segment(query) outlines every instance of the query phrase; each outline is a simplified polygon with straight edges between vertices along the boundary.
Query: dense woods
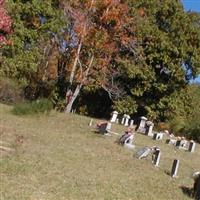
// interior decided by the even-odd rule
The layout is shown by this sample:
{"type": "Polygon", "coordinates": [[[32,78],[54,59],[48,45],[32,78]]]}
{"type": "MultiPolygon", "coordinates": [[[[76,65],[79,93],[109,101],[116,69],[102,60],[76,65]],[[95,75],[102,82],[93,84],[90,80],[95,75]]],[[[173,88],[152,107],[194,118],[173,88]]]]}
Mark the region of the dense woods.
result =
{"type": "Polygon", "coordinates": [[[200,72],[200,14],[192,12],[185,12],[180,0],[139,0],[49,0],[42,1],[38,0],[0,0],[0,75],[1,79],[0,100],[8,95],[15,95],[15,91],[7,95],[5,88],[13,87],[22,89],[21,96],[28,101],[32,101],[42,98],[49,98],[53,103],[55,108],[61,111],[70,113],[73,108],[78,113],[98,117],[108,117],[111,111],[115,110],[136,117],[143,115],[158,123],[165,123],[174,133],[181,133],[191,138],[200,140],[200,86],[196,84],[190,84],[190,80],[196,77],[200,72]]]}

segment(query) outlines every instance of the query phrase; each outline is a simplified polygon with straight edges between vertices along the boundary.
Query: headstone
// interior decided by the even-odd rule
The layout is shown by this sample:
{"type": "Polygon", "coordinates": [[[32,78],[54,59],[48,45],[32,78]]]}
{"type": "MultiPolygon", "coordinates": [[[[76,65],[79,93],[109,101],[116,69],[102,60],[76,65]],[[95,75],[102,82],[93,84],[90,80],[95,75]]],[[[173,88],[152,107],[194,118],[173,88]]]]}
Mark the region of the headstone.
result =
{"type": "Polygon", "coordinates": [[[155,140],[162,140],[163,136],[163,133],[159,132],[160,133],[154,133],[153,138],[155,140]]]}
{"type": "Polygon", "coordinates": [[[136,152],[136,157],[139,159],[146,158],[151,152],[151,148],[147,147],[145,147],[141,149],[136,152]]]}
{"type": "Polygon", "coordinates": [[[159,166],[160,159],[161,153],[160,149],[156,149],[156,151],[154,153],[155,156],[153,162],[155,166],[159,166]]]}
{"type": "Polygon", "coordinates": [[[89,125],[90,126],[92,126],[93,120],[94,119],[91,119],[89,125]]]}
{"type": "Polygon", "coordinates": [[[196,145],[197,144],[193,141],[190,141],[188,151],[190,152],[194,152],[196,145]]]}
{"type": "Polygon", "coordinates": [[[142,116],[141,119],[139,126],[137,131],[141,133],[145,133],[146,131],[146,124],[147,118],[142,116]]]}
{"type": "Polygon", "coordinates": [[[112,114],[112,116],[110,122],[116,122],[117,116],[118,116],[118,112],[116,111],[115,110],[112,114]]]}
{"type": "Polygon", "coordinates": [[[173,177],[177,177],[178,170],[179,166],[179,160],[175,159],[173,162],[171,173],[172,178],[173,177]]]}
{"type": "Polygon", "coordinates": [[[124,126],[129,126],[129,122],[130,116],[128,115],[126,115],[124,126]]]}
{"type": "Polygon", "coordinates": [[[99,128],[99,132],[103,134],[104,134],[108,133],[111,129],[111,123],[105,123],[107,122],[103,123],[102,123],[99,128]]]}
{"type": "Polygon", "coordinates": [[[117,118],[116,121],[117,124],[119,124],[119,118],[117,118]]]}
{"type": "Polygon", "coordinates": [[[186,149],[187,144],[187,140],[181,140],[183,139],[179,140],[176,142],[176,147],[180,149],[186,149]]]}
{"type": "Polygon", "coordinates": [[[154,135],[152,131],[153,131],[154,123],[150,121],[147,121],[146,124],[146,132],[145,132],[148,136],[153,137],[153,135],[154,135]]]}
{"type": "Polygon", "coordinates": [[[176,145],[177,140],[175,139],[167,139],[166,142],[166,144],[172,145],[176,145]]]}
{"type": "Polygon", "coordinates": [[[130,122],[129,126],[133,126],[134,122],[134,120],[130,120],[130,122]]]}
{"type": "Polygon", "coordinates": [[[126,114],[124,114],[121,121],[121,124],[124,124],[125,122],[126,114]]]}

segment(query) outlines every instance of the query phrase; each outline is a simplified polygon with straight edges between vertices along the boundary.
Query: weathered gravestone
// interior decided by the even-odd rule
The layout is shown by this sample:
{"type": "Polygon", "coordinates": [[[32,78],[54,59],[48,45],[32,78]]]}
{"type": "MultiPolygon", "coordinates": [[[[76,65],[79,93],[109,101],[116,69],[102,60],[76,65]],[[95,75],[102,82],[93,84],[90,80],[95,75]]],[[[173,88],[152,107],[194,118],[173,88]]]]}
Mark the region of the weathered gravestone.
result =
{"type": "Polygon", "coordinates": [[[117,116],[118,116],[118,112],[117,111],[113,111],[112,116],[110,122],[116,122],[117,116]]]}
{"type": "Polygon", "coordinates": [[[161,153],[160,149],[158,147],[153,154],[154,154],[153,164],[156,166],[159,166],[160,159],[161,153]]]}
{"type": "Polygon", "coordinates": [[[153,138],[155,140],[162,140],[163,136],[163,133],[161,132],[157,133],[154,133],[153,138]]]}
{"type": "Polygon", "coordinates": [[[124,147],[131,150],[135,148],[135,144],[134,146],[133,143],[134,135],[130,135],[125,141],[124,143],[124,147]]]}
{"type": "Polygon", "coordinates": [[[166,144],[172,145],[176,145],[177,140],[175,139],[167,139],[166,142],[166,144]]]}
{"type": "Polygon", "coordinates": [[[106,123],[101,123],[98,128],[99,133],[104,134],[108,133],[111,129],[111,123],[108,123],[104,122],[106,123]]]}
{"type": "Polygon", "coordinates": [[[145,148],[140,149],[137,151],[135,156],[137,156],[135,157],[139,159],[146,158],[151,152],[151,148],[147,147],[143,147],[145,148]]]}
{"type": "Polygon", "coordinates": [[[139,126],[137,130],[137,132],[144,133],[145,135],[146,129],[146,124],[147,118],[142,116],[140,119],[141,119],[140,122],[139,126]]]}
{"type": "Polygon", "coordinates": [[[182,149],[186,149],[187,144],[187,140],[183,139],[179,140],[177,140],[176,145],[177,148],[182,149]]]}
{"type": "Polygon", "coordinates": [[[190,152],[194,152],[196,145],[197,144],[193,141],[190,141],[188,151],[190,152]]]}
{"type": "Polygon", "coordinates": [[[178,170],[179,166],[179,160],[175,159],[173,162],[171,173],[171,176],[174,177],[172,178],[177,177],[178,170]]]}
{"type": "Polygon", "coordinates": [[[147,121],[146,124],[146,128],[145,132],[147,136],[153,137],[153,135],[154,135],[152,131],[153,131],[154,123],[150,121],[147,121]]]}

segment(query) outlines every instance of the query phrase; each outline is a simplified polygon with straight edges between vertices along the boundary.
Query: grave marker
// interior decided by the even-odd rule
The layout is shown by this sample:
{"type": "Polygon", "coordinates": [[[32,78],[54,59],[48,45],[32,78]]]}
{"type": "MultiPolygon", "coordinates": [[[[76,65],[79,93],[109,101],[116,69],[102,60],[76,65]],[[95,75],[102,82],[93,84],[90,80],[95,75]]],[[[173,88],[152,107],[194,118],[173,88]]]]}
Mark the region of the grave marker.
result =
{"type": "Polygon", "coordinates": [[[116,122],[117,116],[118,116],[118,112],[117,111],[113,111],[112,116],[110,122],[116,122]]]}
{"type": "Polygon", "coordinates": [[[89,123],[89,126],[92,126],[93,120],[92,118],[89,123]]]}
{"type": "Polygon", "coordinates": [[[144,132],[148,135],[147,136],[153,137],[153,135],[154,135],[152,131],[153,131],[154,123],[150,121],[147,121],[146,124],[146,132],[144,132]]]}
{"type": "Polygon", "coordinates": [[[134,122],[134,120],[130,120],[130,122],[129,126],[133,126],[134,122]]]}
{"type": "Polygon", "coordinates": [[[178,170],[179,166],[179,160],[175,159],[173,162],[171,173],[171,176],[174,177],[172,178],[177,177],[178,170]]]}
{"type": "Polygon", "coordinates": [[[126,115],[124,126],[129,126],[129,122],[130,116],[128,115],[126,115]]]}
{"type": "Polygon", "coordinates": [[[126,114],[124,114],[121,121],[121,124],[124,124],[125,120],[126,114]]]}
{"type": "Polygon", "coordinates": [[[188,151],[190,152],[194,152],[196,145],[197,144],[193,141],[190,141],[188,151]]]}
{"type": "Polygon", "coordinates": [[[145,133],[146,131],[146,124],[147,118],[142,116],[141,119],[139,126],[137,131],[141,133],[145,133]]]}
{"type": "Polygon", "coordinates": [[[156,149],[155,153],[154,154],[155,156],[153,161],[154,165],[158,167],[159,165],[161,153],[160,149],[156,149]]]}
{"type": "Polygon", "coordinates": [[[111,129],[111,125],[113,124],[110,123],[103,123],[98,127],[100,128],[98,128],[100,133],[104,134],[108,133],[111,129]]]}
{"type": "Polygon", "coordinates": [[[155,140],[162,140],[163,136],[163,133],[159,132],[160,133],[154,133],[153,138],[155,140]]]}

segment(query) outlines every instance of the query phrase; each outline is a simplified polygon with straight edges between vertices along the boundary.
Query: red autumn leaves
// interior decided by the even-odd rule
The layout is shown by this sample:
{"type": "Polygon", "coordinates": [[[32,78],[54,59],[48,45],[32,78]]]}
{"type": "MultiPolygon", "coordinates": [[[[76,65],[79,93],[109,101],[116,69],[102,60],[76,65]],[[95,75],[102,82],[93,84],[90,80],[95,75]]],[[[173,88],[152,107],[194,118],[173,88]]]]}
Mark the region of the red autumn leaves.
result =
{"type": "Polygon", "coordinates": [[[10,45],[13,43],[9,40],[6,39],[7,35],[11,33],[12,20],[11,19],[6,10],[4,6],[4,1],[6,0],[0,0],[0,47],[2,47],[4,45],[10,45]]]}

